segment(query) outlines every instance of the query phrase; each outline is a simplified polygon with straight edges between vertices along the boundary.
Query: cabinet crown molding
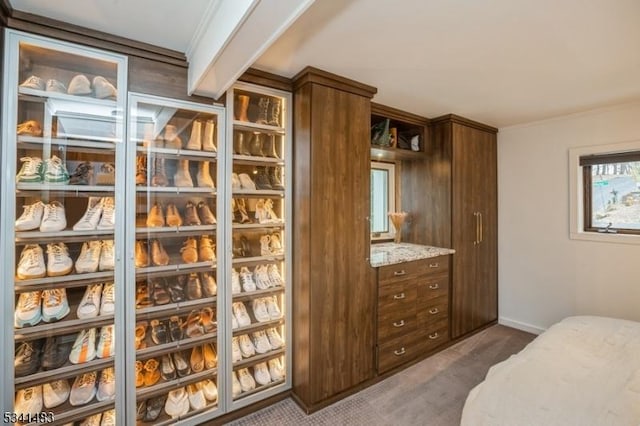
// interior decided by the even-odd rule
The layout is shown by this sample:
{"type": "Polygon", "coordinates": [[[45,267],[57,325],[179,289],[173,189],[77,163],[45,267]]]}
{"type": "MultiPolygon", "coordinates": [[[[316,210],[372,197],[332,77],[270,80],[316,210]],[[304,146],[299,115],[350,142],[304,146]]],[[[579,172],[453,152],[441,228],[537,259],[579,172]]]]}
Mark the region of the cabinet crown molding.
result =
{"type": "Polygon", "coordinates": [[[311,66],[307,66],[292,78],[293,81],[294,91],[309,83],[313,83],[322,85],[340,90],[365,97],[372,98],[377,92],[377,88],[316,68],[311,66]]]}
{"type": "Polygon", "coordinates": [[[293,84],[291,79],[286,77],[275,74],[255,68],[249,68],[240,76],[238,80],[258,85],[291,92],[293,89],[293,84]]]}
{"type": "Polygon", "coordinates": [[[493,133],[497,133],[499,129],[494,127],[454,114],[448,114],[438,117],[434,118],[430,120],[430,124],[433,125],[443,124],[449,122],[464,125],[473,128],[493,133]]]}

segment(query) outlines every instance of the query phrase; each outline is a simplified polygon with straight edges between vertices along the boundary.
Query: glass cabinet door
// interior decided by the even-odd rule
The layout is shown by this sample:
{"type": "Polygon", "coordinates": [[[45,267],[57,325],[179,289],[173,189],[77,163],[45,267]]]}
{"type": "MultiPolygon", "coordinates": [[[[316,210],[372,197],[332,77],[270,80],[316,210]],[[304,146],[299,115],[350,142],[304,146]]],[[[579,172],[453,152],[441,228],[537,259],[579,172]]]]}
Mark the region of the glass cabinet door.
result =
{"type": "Polygon", "coordinates": [[[12,31],[6,32],[3,119],[2,244],[1,253],[4,267],[2,272],[3,342],[12,348],[5,351],[3,362],[2,409],[16,418],[9,419],[24,424],[47,423],[62,424],[92,417],[106,424],[116,420],[116,394],[121,385],[120,364],[123,352],[121,303],[123,294],[123,264],[119,256],[123,246],[124,171],[123,116],[126,87],[126,58],[12,31]]]}
{"type": "Polygon", "coordinates": [[[128,212],[132,258],[130,281],[131,318],[136,318],[129,326],[129,344],[136,350],[130,361],[129,372],[135,383],[135,405],[129,408],[135,412],[138,424],[167,424],[188,418],[209,416],[218,408],[219,320],[220,314],[218,285],[220,234],[218,230],[219,210],[217,190],[223,166],[219,163],[220,135],[224,135],[224,109],[142,95],[130,95],[130,128],[128,152],[128,212]]]}
{"type": "Polygon", "coordinates": [[[290,350],[287,343],[290,332],[290,230],[291,172],[289,168],[291,152],[290,127],[290,94],[239,82],[229,93],[227,99],[229,111],[233,111],[233,121],[228,139],[229,177],[228,181],[229,201],[228,240],[230,244],[226,282],[229,293],[226,298],[231,307],[227,314],[227,328],[230,332],[227,341],[227,354],[229,361],[227,382],[231,391],[230,410],[244,406],[290,387],[290,350]]]}

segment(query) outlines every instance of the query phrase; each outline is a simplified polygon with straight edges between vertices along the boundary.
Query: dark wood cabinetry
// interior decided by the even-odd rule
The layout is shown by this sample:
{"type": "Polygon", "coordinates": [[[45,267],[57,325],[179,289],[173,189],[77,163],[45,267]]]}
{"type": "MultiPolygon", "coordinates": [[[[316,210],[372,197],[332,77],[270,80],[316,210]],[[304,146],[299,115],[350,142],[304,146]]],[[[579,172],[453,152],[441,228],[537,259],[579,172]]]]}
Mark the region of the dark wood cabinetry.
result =
{"type": "Polygon", "coordinates": [[[306,68],[294,78],[294,209],[293,240],[295,244],[293,270],[294,301],[293,308],[293,351],[294,357],[293,390],[298,401],[309,411],[319,408],[341,393],[373,377],[374,372],[375,320],[375,277],[369,263],[369,235],[370,99],[375,92],[374,88],[311,68],[306,68]]]}
{"type": "Polygon", "coordinates": [[[453,256],[451,307],[451,337],[455,339],[497,320],[497,156],[496,137],[497,129],[453,115],[449,115],[432,120],[431,127],[432,142],[427,175],[427,187],[434,196],[433,205],[439,206],[440,212],[435,218],[431,230],[432,244],[453,248],[457,253],[453,256]]]}
{"type": "Polygon", "coordinates": [[[377,362],[377,372],[381,374],[427,353],[449,341],[449,318],[449,256],[440,256],[435,258],[421,260],[380,267],[378,271],[377,362]]]}

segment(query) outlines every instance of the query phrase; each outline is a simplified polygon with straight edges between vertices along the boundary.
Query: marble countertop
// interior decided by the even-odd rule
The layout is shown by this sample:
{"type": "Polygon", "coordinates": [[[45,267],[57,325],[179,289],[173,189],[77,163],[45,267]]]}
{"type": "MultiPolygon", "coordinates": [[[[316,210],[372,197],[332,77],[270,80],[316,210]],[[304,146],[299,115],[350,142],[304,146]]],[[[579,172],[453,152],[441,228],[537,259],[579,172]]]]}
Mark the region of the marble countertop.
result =
{"type": "Polygon", "coordinates": [[[456,253],[453,249],[430,246],[407,243],[380,243],[380,244],[371,244],[370,263],[372,267],[378,267],[434,257],[456,253]]]}

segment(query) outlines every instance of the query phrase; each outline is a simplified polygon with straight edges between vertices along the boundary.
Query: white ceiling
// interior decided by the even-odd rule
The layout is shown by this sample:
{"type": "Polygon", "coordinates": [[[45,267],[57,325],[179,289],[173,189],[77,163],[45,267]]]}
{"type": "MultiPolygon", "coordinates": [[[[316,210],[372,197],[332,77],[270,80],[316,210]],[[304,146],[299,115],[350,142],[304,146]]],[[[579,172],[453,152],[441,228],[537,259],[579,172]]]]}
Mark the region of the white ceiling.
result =
{"type": "MultiPolygon", "coordinates": [[[[290,77],[309,64],[377,87],[376,102],[430,117],[452,112],[499,127],[528,122],[613,104],[640,99],[640,0],[317,0],[256,62],[255,67],[290,77]]],[[[57,0],[10,0],[14,8],[183,52],[187,50],[203,15],[217,0],[57,0]]]]}

